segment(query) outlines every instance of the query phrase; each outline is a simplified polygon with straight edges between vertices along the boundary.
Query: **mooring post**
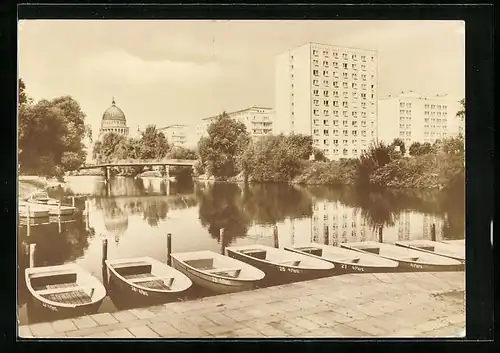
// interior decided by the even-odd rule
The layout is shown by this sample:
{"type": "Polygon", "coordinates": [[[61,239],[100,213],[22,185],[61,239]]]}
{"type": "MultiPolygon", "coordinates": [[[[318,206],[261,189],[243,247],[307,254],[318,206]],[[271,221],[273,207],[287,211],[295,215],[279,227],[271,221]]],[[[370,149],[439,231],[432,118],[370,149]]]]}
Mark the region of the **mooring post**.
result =
{"type": "Polygon", "coordinates": [[[60,216],[58,218],[58,233],[61,234],[62,230],[62,224],[60,216]]]}
{"type": "Polygon", "coordinates": [[[436,241],[436,227],[434,223],[431,226],[431,239],[432,241],[436,241]]]}
{"type": "Polygon", "coordinates": [[[167,236],[166,250],[167,252],[167,265],[170,266],[171,266],[171,233],[168,233],[167,236]]]}
{"type": "Polygon", "coordinates": [[[279,242],[278,227],[275,225],[273,228],[274,247],[277,248],[279,248],[279,242]]]}
{"type": "Polygon", "coordinates": [[[220,233],[220,237],[219,237],[221,249],[221,253],[223,256],[225,252],[224,241],[225,232],[223,228],[221,228],[219,232],[220,233]]]}
{"type": "Polygon", "coordinates": [[[324,228],[324,243],[325,245],[329,245],[329,229],[328,225],[325,225],[324,228]]]}
{"type": "Polygon", "coordinates": [[[170,179],[167,178],[165,182],[166,182],[166,196],[170,196],[170,179]]]}
{"type": "Polygon", "coordinates": [[[30,213],[30,206],[26,206],[27,212],[27,237],[31,236],[30,235],[31,230],[30,213]]]}
{"type": "Polygon", "coordinates": [[[378,241],[381,243],[383,243],[383,230],[381,226],[380,226],[378,230],[379,230],[378,241]]]}
{"type": "Polygon", "coordinates": [[[75,197],[73,196],[71,196],[72,202],[72,207],[75,207],[75,197]]]}
{"type": "Polygon", "coordinates": [[[29,245],[29,267],[31,268],[35,267],[35,251],[36,245],[37,244],[33,243],[29,245]]]}
{"type": "Polygon", "coordinates": [[[60,200],[57,204],[57,214],[59,218],[61,215],[61,203],[60,200]]]}
{"type": "Polygon", "coordinates": [[[107,260],[108,252],[108,242],[107,238],[104,238],[102,241],[102,270],[103,282],[107,288],[108,282],[108,274],[105,261],[107,260]]]}

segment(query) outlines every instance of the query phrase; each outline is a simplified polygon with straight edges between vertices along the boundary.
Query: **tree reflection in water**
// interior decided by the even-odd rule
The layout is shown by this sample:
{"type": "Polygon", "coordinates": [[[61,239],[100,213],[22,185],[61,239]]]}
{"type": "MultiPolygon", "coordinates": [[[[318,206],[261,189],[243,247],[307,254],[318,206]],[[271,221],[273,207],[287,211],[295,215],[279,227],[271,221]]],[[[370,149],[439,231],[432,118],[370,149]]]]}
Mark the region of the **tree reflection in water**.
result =
{"type": "Polygon", "coordinates": [[[207,228],[211,237],[220,241],[221,230],[224,229],[224,235],[222,241],[221,247],[225,248],[233,242],[235,238],[246,236],[249,227],[251,223],[251,219],[245,211],[243,205],[242,192],[238,185],[226,183],[215,183],[197,188],[196,195],[199,201],[199,218],[202,225],[207,228]]]}
{"type": "Polygon", "coordinates": [[[300,189],[293,186],[285,185],[261,184],[254,185],[243,187],[243,204],[246,212],[253,221],[258,224],[275,224],[289,218],[303,218],[312,216],[312,199],[307,193],[300,189]]]}

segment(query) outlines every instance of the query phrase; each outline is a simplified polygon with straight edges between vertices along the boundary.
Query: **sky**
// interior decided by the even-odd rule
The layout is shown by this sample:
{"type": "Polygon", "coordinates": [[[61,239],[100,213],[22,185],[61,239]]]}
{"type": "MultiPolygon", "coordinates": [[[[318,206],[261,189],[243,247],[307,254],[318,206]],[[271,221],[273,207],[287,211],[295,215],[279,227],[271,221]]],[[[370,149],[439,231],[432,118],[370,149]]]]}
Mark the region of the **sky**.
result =
{"type": "Polygon", "coordinates": [[[465,21],[246,21],[98,20],[21,20],[19,24],[18,42],[19,76],[25,81],[27,94],[36,101],[69,95],[78,101],[96,137],[103,112],[110,106],[113,97],[126,116],[131,132],[150,124],[162,127],[172,124],[196,125],[202,118],[255,105],[267,107],[274,107],[274,68],[276,55],[294,47],[311,42],[377,50],[378,54],[379,97],[410,90],[423,94],[446,94],[458,100],[465,96],[465,21]]]}

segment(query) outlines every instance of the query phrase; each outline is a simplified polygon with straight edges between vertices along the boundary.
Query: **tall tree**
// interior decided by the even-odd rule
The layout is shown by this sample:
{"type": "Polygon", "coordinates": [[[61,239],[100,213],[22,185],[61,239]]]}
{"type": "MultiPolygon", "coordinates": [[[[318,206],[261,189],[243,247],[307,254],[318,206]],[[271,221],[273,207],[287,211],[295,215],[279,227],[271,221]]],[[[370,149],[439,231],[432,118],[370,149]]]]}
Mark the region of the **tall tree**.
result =
{"type": "Polygon", "coordinates": [[[146,127],[145,131],[141,133],[141,137],[139,141],[140,149],[140,159],[159,159],[164,158],[167,154],[169,150],[169,146],[167,140],[165,136],[162,132],[158,131],[154,125],[150,125],[146,127]]]}
{"type": "Polygon", "coordinates": [[[464,98],[460,100],[460,109],[456,114],[457,117],[460,118],[464,119],[465,117],[466,111],[465,102],[465,98],[464,98]]]}
{"type": "Polygon", "coordinates": [[[208,136],[201,139],[198,144],[198,148],[200,156],[200,163],[205,171],[219,179],[225,180],[230,177],[237,175],[240,171],[238,167],[238,155],[244,151],[245,147],[249,140],[246,127],[243,123],[233,120],[224,112],[207,128],[208,136]]]}
{"type": "Polygon", "coordinates": [[[32,98],[27,95],[26,90],[26,86],[22,78],[19,78],[18,81],[18,105],[19,107],[22,106],[26,104],[31,104],[32,102],[32,98]]]}

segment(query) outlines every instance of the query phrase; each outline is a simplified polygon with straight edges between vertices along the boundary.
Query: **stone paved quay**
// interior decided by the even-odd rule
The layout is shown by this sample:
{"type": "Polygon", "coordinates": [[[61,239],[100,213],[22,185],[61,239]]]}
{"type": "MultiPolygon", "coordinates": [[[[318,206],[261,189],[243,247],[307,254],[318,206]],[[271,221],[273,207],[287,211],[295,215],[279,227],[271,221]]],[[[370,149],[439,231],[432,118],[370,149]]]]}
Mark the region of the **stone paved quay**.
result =
{"type": "Polygon", "coordinates": [[[259,289],[251,291],[208,297],[197,300],[171,303],[146,308],[99,314],[51,322],[19,326],[19,337],[50,338],[265,338],[303,338],[328,337],[332,338],[409,337],[463,337],[465,333],[465,272],[441,272],[433,273],[355,274],[338,276],[259,289]]]}

